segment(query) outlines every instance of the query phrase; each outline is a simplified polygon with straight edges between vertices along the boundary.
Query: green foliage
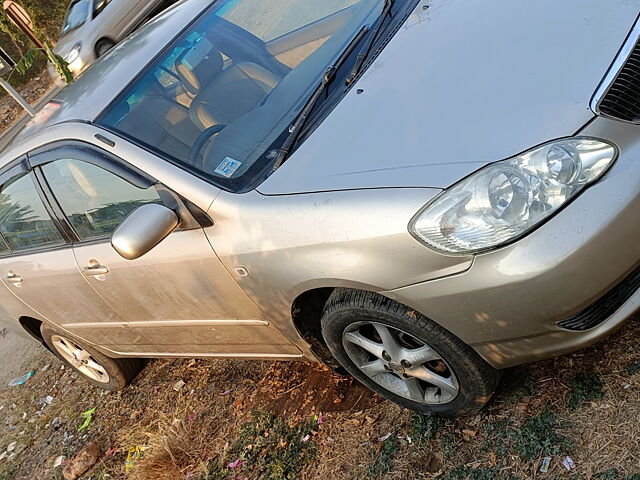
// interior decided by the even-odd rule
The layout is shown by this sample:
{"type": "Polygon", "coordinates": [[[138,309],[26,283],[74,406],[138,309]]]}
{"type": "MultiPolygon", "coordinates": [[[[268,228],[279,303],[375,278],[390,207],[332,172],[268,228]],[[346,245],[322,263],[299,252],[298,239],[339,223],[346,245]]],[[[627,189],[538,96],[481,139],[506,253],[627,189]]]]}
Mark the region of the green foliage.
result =
{"type": "Polygon", "coordinates": [[[39,52],[39,49],[34,48],[28,51],[17,63],[15,68],[20,74],[25,75],[29,69],[33,66],[39,52]]]}
{"type": "Polygon", "coordinates": [[[440,437],[440,444],[445,457],[447,459],[452,457],[456,453],[457,449],[455,438],[454,434],[445,434],[440,437]]]}
{"type": "Polygon", "coordinates": [[[492,451],[500,457],[512,452],[527,460],[532,461],[543,456],[552,456],[568,451],[572,446],[571,442],[557,431],[568,426],[560,422],[555,413],[547,409],[537,416],[528,418],[523,425],[517,428],[506,419],[487,425],[484,430],[485,440],[482,445],[483,449],[492,451]]]}
{"type": "Polygon", "coordinates": [[[612,468],[605,471],[596,474],[591,477],[594,480],[640,480],[640,473],[634,473],[625,475],[621,473],[616,468],[612,468]]]}
{"type": "MultiPolygon", "coordinates": [[[[33,21],[36,34],[42,41],[53,43],[57,41],[68,3],[68,0],[18,0],[29,14],[33,21]]],[[[28,38],[9,20],[4,11],[0,7],[0,45],[13,58],[17,60],[21,58],[34,47],[28,38]]],[[[46,67],[47,56],[45,51],[43,55],[36,55],[32,67],[25,70],[25,74],[13,74],[5,78],[15,87],[20,87],[33,78],[39,76],[46,67]]],[[[3,89],[0,96],[4,95],[3,89]]]]}
{"type": "Polygon", "coordinates": [[[62,79],[67,83],[71,83],[73,80],[73,76],[68,67],[68,63],[60,56],[54,53],[52,49],[48,43],[45,43],[45,53],[48,60],[53,66],[62,79]]]}
{"type": "Polygon", "coordinates": [[[635,375],[639,373],[640,373],[640,359],[637,359],[632,361],[627,365],[626,369],[626,373],[631,376],[635,375]]]}
{"type": "Polygon", "coordinates": [[[207,474],[203,475],[202,480],[216,480],[231,479],[248,476],[271,480],[292,480],[298,478],[300,470],[315,457],[316,452],[312,442],[302,440],[307,436],[311,434],[315,424],[311,421],[304,422],[296,425],[290,425],[281,418],[269,412],[253,412],[252,420],[240,426],[237,439],[224,457],[216,457],[210,462],[207,474]],[[240,460],[235,468],[229,468],[228,464],[240,460]]]}
{"type": "Polygon", "coordinates": [[[61,57],[53,52],[49,44],[45,44],[44,50],[37,48],[30,49],[16,64],[16,69],[20,74],[25,75],[29,69],[33,66],[36,61],[39,54],[42,53],[46,56],[47,60],[52,64],[62,79],[69,83],[73,82],[73,76],[68,67],[68,63],[61,57]]]}
{"type": "Polygon", "coordinates": [[[604,386],[604,382],[601,376],[598,372],[592,370],[590,371],[582,372],[575,375],[569,382],[571,390],[567,399],[567,407],[572,410],[576,410],[582,406],[585,402],[602,398],[604,395],[603,391],[604,386]]]}
{"type": "Polygon", "coordinates": [[[530,366],[522,366],[510,369],[506,372],[502,381],[498,396],[504,398],[510,403],[517,403],[525,398],[533,396],[538,392],[538,378],[532,372],[530,366]]]}
{"type": "Polygon", "coordinates": [[[374,463],[369,468],[368,473],[368,477],[373,478],[377,478],[387,473],[391,470],[393,460],[400,447],[398,440],[393,435],[383,442],[379,453],[376,457],[374,463]]]}
{"type": "Polygon", "coordinates": [[[539,415],[535,417],[528,418],[523,425],[521,429],[512,432],[511,436],[513,443],[513,447],[516,453],[523,458],[532,461],[542,456],[552,455],[556,455],[571,448],[572,444],[567,438],[558,433],[558,429],[568,426],[560,423],[554,413],[547,409],[539,415]]]}
{"type": "Polygon", "coordinates": [[[411,436],[418,442],[423,441],[427,441],[435,439],[437,435],[447,423],[445,419],[436,416],[424,414],[414,414],[412,420],[412,432],[411,436]]]}
{"type": "Polygon", "coordinates": [[[445,475],[438,477],[438,480],[522,480],[517,477],[501,475],[499,467],[483,467],[475,469],[470,468],[463,465],[459,465],[445,475]]]}

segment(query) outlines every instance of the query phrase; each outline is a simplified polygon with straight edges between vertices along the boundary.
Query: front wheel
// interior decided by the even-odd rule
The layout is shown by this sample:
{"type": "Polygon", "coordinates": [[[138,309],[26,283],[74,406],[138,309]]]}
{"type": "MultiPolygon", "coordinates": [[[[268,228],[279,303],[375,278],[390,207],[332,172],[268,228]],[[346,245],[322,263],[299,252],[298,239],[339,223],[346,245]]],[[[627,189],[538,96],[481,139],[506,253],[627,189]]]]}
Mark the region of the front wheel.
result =
{"type": "Polygon", "coordinates": [[[115,391],[124,389],[136,376],[142,368],[143,362],[139,359],[114,359],[106,356],[92,347],[70,337],[65,333],[43,323],[41,327],[41,334],[46,344],[54,354],[58,357],[68,366],[80,374],[92,384],[106,390],[115,391]]]}
{"type": "Polygon", "coordinates": [[[99,58],[103,56],[104,55],[115,46],[115,43],[110,40],[106,39],[101,39],[96,45],[95,49],[96,53],[96,56],[99,58]]]}
{"type": "Polygon", "coordinates": [[[368,292],[342,289],[336,289],[326,304],[321,320],[322,332],[329,349],[344,368],[362,383],[382,396],[402,406],[418,412],[435,414],[443,416],[457,416],[471,414],[481,409],[491,399],[500,377],[500,372],[489,365],[473,350],[452,334],[419,313],[380,295],[368,292]]]}

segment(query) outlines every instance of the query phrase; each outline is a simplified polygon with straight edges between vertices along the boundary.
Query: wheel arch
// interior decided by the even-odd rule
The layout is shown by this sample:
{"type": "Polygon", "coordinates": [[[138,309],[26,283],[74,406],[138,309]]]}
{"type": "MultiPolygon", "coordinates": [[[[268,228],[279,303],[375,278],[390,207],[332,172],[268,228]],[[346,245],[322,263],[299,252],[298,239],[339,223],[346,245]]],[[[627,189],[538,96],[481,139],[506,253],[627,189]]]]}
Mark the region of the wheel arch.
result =
{"type": "Polygon", "coordinates": [[[340,373],[347,373],[332,355],[323,337],[321,330],[321,319],[324,308],[332,294],[337,290],[342,290],[365,291],[383,297],[388,301],[399,303],[383,295],[373,289],[336,286],[326,286],[309,289],[299,294],[292,303],[291,315],[294,326],[297,332],[309,346],[314,355],[327,365],[340,373]]]}
{"type": "Polygon", "coordinates": [[[93,50],[95,55],[97,59],[98,57],[98,45],[103,41],[107,41],[114,45],[114,46],[118,43],[115,39],[105,35],[104,35],[100,37],[94,42],[93,50]]]}
{"type": "Polygon", "coordinates": [[[40,329],[43,322],[33,317],[25,316],[19,317],[19,322],[23,329],[32,337],[38,341],[44,344],[44,340],[41,333],[40,329]]]}

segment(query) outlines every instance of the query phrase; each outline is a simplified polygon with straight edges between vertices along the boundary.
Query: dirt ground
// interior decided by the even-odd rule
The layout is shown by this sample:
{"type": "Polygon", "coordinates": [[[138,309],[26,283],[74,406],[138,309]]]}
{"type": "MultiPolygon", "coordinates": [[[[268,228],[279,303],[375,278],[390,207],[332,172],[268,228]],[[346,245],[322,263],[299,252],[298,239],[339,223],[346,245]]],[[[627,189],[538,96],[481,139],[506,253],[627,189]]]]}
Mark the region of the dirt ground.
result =
{"type": "Polygon", "coordinates": [[[348,378],[339,376],[318,364],[221,360],[152,360],[129,388],[122,392],[105,393],[87,384],[36,343],[9,335],[0,339],[1,368],[0,407],[0,452],[17,442],[0,463],[0,479],[61,479],[63,465],[90,441],[97,441],[101,448],[100,459],[82,479],[195,480],[224,479],[405,479],[478,480],[507,479],[567,479],[640,480],[640,346],[640,323],[637,318],[608,340],[581,352],[506,371],[499,391],[487,409],[477,416],[454,420],[414,415],[378,397],[348,378]],[[35,369],[36,373],[22,386],[8,387],[5,380],[35,369]],[[82,413],[96,407],[90,426],[78,432],[83,420],[82,413]],[[548,473],[539,472],[543,457],[552,457],[548,473]],[[561,465],[566,456],[573,458],[575,469],[568,471],[561,465]],[[55,459],[64,454],[64,464],[54,468],[55,459]]]}
{"type": "MultiPolygon", "coordinates": [[[[32,105],[37,104],[40,99],[47,93],[53,84],[46,71],[30,81],[23,87],[19,89],[19,93],[32,105]]],[[[0,97],[0,135],[9,129],[24,113],[22,107],[9,96],[0,97]]]]}

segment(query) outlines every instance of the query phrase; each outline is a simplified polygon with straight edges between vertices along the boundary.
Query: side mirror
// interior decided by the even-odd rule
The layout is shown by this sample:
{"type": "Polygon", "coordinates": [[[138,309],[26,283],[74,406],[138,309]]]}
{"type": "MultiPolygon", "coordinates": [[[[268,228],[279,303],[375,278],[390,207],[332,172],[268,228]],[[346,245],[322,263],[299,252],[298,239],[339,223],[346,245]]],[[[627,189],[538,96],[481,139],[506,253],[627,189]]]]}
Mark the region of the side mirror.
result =
{"type": "Polygon", "coordinates": [[[160,204],[145,204],[134,210],[129,215],[112,234],[111,243],[114,249],[125,259],[132,260],[142,257],[160,243],[166,237],[178,227],[179,221],[177,214],[172,210],[160,204]]]}

